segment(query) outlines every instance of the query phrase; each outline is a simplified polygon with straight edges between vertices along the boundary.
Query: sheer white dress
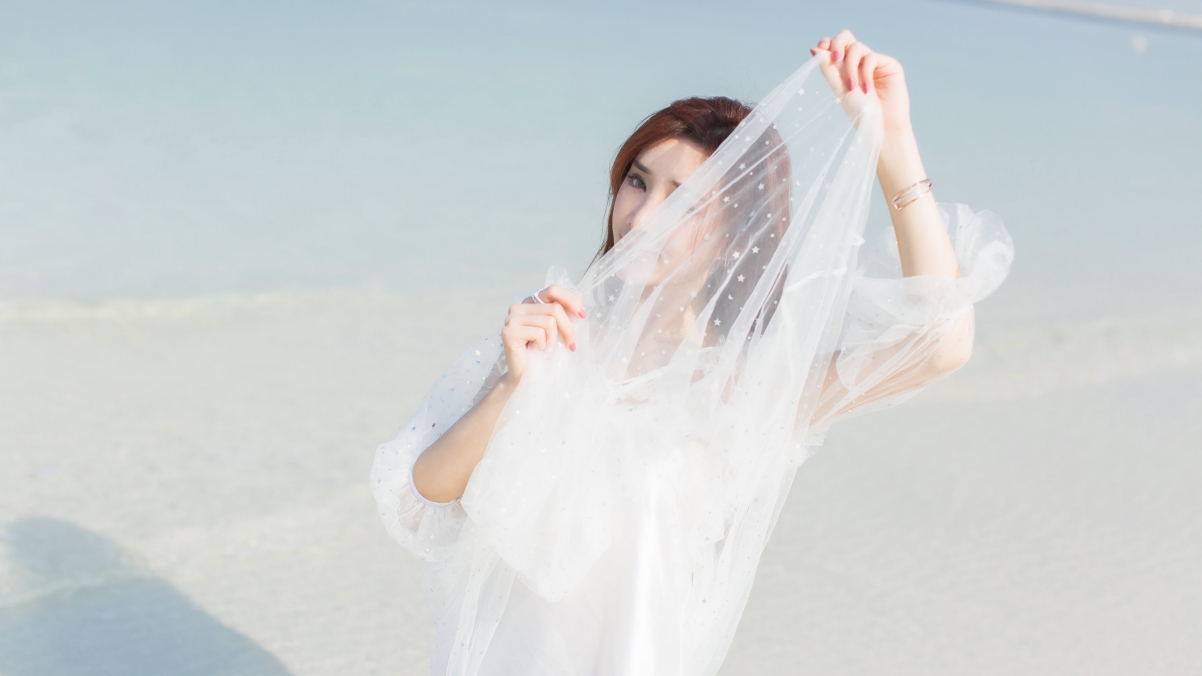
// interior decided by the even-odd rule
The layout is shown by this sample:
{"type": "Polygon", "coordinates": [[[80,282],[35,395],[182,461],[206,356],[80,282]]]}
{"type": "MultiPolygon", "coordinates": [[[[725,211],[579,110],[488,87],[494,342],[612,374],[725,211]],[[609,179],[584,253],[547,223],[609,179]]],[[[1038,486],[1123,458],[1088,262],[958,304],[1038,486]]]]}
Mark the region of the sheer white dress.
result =
{"type": "MultiPolygon", "coordinates": [[[[706,163],[657,210],[588,270],[579,284],[590,318],[577,321],[577,353],[555,345],[531,359],[461,500],[431,503],[413,489],[411,474],[415,458],[484,395],[506,369],[498,333],[469,348],[433,386],[411,420],[378,450],[370,481],[385,527],[400,543],[427,561],[424,580],[436,630],[431,673],[461,676],[691,676],[717,673],[750,592],[756,566],[796,472],[832,421],[896,404],[950,370],[941,358],[956,341],[973,341],[973,304],[996,289],[1008,272],[1014,249],[998,218],[957,205],[941,207],[962,269],[960,278],[902,277],[892,231],[863,263],[857,264],[880,139],[879,107],[870,95],[835,99],[812,60],[770,94],[706,163]]],[[[562,271],[552,269],[547,282],[573,286],[562,271]]]]}

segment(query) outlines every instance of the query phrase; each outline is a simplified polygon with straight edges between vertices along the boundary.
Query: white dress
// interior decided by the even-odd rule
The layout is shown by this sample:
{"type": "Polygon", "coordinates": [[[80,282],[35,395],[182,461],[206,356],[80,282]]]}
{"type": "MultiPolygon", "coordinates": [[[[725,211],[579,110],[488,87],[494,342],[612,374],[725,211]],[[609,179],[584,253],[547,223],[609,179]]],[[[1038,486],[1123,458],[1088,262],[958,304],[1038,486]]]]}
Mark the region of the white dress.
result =
{"type": "MultiPolygon", "coordinates": [[[[972,340],[973,303],[996,289],[1008,271],[1014,248],[996,216],[955,205],[943,210],[961,267],[961,278],[902,277],[891,231],[866,263],[855,265],[879,139],[871,103],[835,100],[809,64],[780,86],[647,224],[642,224],[586,273],[579,286],[591,317],[578,322],[578,352],[555,348],[531,360],[462,499],[432,504],[412,488],[414,459],[489,390],[505,368],[498,334],[468,349],[434,385],[409,423],[378,450],[370,481],[388,533],[427,562],[424,581],[436,628],[431,673],[471,676],[713,675],[721,665],[748,597],[756,566],[797,469],[833,420],[895,404],[943,374],[939,357],[952,342],[972,340]]],[[[570,283],[555,270],[548,282],[570,283]]]]}

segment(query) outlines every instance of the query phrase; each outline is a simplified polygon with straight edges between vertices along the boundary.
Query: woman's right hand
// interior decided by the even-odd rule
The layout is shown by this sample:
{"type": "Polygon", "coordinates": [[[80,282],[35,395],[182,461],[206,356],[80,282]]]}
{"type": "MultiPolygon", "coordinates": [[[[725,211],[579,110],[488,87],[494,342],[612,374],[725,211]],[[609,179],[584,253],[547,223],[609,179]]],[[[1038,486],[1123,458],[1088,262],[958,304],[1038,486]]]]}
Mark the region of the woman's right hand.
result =
{"type": "Polygon", "coordinates": [[[519,382],[527,364],[528,352],[533,346],[543,350],[560,335],[569,349],[576,351],[575,331],[568,314],[585,319],[586,315],[579,295],[553,285],[538,292],[543,304],[539,304],[530,299],[510,307],[501,334],[508,367],[505,378],[514,386],[519,382]]]}

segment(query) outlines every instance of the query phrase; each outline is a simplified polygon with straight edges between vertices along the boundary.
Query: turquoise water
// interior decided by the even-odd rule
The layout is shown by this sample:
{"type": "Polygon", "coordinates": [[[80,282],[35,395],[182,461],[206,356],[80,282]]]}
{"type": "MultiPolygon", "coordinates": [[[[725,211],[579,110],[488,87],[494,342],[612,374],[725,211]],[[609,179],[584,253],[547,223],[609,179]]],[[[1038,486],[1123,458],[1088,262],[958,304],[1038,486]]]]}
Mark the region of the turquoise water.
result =
{"type": "Polygon", "coordinates": [[[812,42],[845,26],[906,65],[913,93],[915,124],[940,198],[1000,212],[1014,233],[1021,255],[997,306],[1043,319],[1166,311],[1199,297],[1193,262],[1202,251],[1197,196],[1201,191],[1202,34],[976,3],[926,2],[788,3],[775,2],[605,5],[356,3],[90,4],[5,3],[0,15],[0,295],[9,300],[173,297],[265,291],[380,288],[425,296],[490,288],[513,294],[538,283],[547,264],[562,263],[581,271],[600,239],[606,167],[616,147],[641,117],[678,96],[725,93],[753,101],[800,64],[812,42]]]}

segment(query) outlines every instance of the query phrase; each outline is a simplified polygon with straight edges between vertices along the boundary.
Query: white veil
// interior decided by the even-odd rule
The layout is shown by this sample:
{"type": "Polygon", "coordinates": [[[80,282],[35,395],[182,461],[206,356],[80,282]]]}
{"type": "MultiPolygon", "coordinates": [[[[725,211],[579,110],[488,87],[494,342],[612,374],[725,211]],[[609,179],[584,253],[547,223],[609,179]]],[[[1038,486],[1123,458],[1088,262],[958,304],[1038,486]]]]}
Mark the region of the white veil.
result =
{"type": "Polygon", "coordinates": [[[876,97],[857,93],[837,101],[813,60],[772,92],[672,197],[588,269],[579,285],[590,318],[578,321],[577,352],[556,347],[532,359],[463,498],[464,508],[504,561],[535,591],[551,601],[570,593],[610,544],[610,511],[642,464],[680,454],[686,476],[680,502],[692,560],[694,596],[709,618],[738,617],[720,603],[744,595],[725,593],[733,568],[758,559],[773,522],[781,486],[800,449],[843,323],[851,275],[867,214],[881,132],[876,97]]]}
{"type": "MultiPolygon", "coordinates": [[[[972,304],[1000,285],[1014,252],[998,219],[959,208],[947,217],[962,271],[961,279],[901,278],[888,260],[866,266],[893,279],[867,279],[857,264],[883,130],[876,94],[835,97],[814,58],[768,95],[704,164],[656,210],[588,269],[579,284],[589,318],[575,320],[578,350],[555,345],[532,356],[460,501],[435,505],[417,495],[407,477],[415,457],[478,400],[506,367],[496,335],[469,349],[433,387],[411,422],[378,451],[371,481],[384,521],[392,535],[428,560],[448,564],[426,577],[439,634],[434,659],[451,673],[474,673],[503,614],[514,575],[547,604],[557,604],[579,588],[618,539],[616,514],[654,493],[663,522],[656,544],[680,589],[660,596],[672,609],[684,673],[713,674],[722,661],[749,593],[756,567],[797,467],[833,416],[894,403],[932,379],[907,380],[942,341],[972,338],[972,304]]],[[[565,272],[552,270],[547,282],[572,287],[565,272]]]]}

